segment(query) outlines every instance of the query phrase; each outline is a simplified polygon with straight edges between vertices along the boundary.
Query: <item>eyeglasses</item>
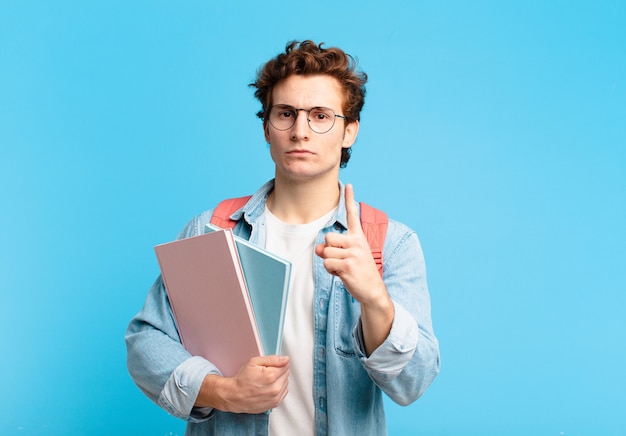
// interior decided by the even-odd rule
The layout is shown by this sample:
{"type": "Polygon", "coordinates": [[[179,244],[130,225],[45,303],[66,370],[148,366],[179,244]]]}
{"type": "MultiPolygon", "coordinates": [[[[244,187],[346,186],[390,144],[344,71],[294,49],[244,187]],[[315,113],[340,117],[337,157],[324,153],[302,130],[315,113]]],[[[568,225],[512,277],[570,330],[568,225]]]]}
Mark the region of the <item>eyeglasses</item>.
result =
{"type": "Polygon", "coordinates": [[[309,109],[297,108],[287,105],[278,104],[280,105],[273,105],[269,110],[269,123],[276,129],[282,131],[290,129],[295,123],[300,111],[307,112],[307,119],[309,126],[313,132],[320,134],[326,133],[332,129],[335,123],[336,117],[346,119],[345,115],[336,115],[332,109],[324,107],[316,107],[309,109]]]}

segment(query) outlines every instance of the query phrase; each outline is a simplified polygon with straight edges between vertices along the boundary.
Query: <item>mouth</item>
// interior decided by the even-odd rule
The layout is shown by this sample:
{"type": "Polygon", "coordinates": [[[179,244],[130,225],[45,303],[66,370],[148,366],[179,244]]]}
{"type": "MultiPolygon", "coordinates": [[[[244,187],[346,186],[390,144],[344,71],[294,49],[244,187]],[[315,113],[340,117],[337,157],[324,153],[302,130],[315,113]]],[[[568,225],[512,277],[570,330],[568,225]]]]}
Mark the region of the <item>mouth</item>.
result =
{"type": "Polygon", "coordinates": [[[296,150],[292,150],[287,152],[288,155],[295,156],[300,156],[311,155],[315,154],[311,151],[302,149],[298,149],[296,150]]]}

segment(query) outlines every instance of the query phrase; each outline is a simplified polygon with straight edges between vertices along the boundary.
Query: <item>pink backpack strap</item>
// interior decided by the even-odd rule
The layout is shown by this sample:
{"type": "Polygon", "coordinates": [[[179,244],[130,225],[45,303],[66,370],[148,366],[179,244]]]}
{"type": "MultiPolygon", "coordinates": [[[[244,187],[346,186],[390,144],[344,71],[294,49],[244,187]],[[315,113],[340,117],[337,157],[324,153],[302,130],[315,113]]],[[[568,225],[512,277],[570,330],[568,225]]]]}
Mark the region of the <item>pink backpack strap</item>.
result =
{"type": "Polygon", "coordinates": [[[220,202],[215,209],[211,218],[210,223],[225,229],[231,229],[235,227],[237,221],[231,219],[230,216],[246,204],[252,196],[245,196],[243,197],[227,199],[220,202]]]}
{"type": "MultiPolygon", "coordinates": [[[[383,248],[388,225],[388,218],[386,213],[362,202],[360,204],[360,216],[362,228],[370,246],[372,253],[380,274],[383,275],[383,248]]],[[[245,197],[233,198],[224,200],[218,204],[214,211],[210,221],[213,224],[221,228],[234,228],[237,222],[229,217],[246,204],[252,196],[243,196],[245,197]]]]}
{"type": "Polygon", "coordinates": [[[384,243],[388,226],[388,218],[386,213],[362,202],[360,204],[360,218],[362,227],[369,244],[380,274],[383,275],[383,251],[384,243]]]}

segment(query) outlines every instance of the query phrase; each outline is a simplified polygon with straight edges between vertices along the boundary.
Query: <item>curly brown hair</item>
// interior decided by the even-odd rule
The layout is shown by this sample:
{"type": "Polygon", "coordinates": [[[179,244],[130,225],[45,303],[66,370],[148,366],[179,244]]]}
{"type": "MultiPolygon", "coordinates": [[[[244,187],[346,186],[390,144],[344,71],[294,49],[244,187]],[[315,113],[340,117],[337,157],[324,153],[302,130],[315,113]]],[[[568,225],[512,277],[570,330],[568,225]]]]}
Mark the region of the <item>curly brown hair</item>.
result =
{"type": "MultiPolygon", "coordinates": [[[[357,60],[337,47],[326,48],[322,47],[324,43],[317,44],[309,39],[301,42],[291,41],[286,46],[285,52],[281,53],[264,64],[257,73],[256,81],[249,85],[256,88],[254,95],[262,103],[262,108],[256,115],[265,121],[266,113],[272,105],[272,91],[277,83],[293,74],[308,75],[323,74],[331,76],[338,80],[344,92],[344,104],[343,111],[347,123],[360,120],[360,113],[364,104],[366,89],[367,75],[362,71],[357,71],[357,60]]],[[[340,166],[345,167],[350,158],[351,148],[343,148],[340,166]]]]}

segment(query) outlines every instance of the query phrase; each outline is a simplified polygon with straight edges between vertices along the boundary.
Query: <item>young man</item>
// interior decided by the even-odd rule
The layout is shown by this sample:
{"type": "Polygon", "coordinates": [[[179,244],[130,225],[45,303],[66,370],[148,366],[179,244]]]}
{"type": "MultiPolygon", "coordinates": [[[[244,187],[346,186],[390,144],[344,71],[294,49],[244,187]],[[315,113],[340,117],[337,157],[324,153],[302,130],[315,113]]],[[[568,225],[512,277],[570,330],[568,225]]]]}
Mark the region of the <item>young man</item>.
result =
{"type": "MultiPolygon", "coordinates": [[[[235,233],[293,262],[291,290],[284,329],[283,355],[253,358],[232,378],[223,377],[217,367],[201,357],[191,356],[181,345],[163,284],[160,278],[154,284],[140,313],[131,321],[126,336],[129,372],[145,394],[172,414],[189,421],[186,434],[231,434],[270,435],[359,434],[386,434],[382,392],[403,406],[417,400],[439,371],[439,349],[432,327],[423,255],[415,232],[390,219],[384,246],[383,278],[379,273],[363,230],[352,187],[339,182],[339,169],[346,164],[359,130],[360,111],[364,102],[366,75],[356,71],[355,61],[338,48],[325,48],[310,41],[290,43],[284,52],[264,65],[253,85],[263,108],[259,113],[275,167],[275,178],[260,188],[232,218],[238,220],[235,233]]],[[[208,211],[193,219],[181,233],[181,238],[202,234],[213,213],[208,211]]]]}

